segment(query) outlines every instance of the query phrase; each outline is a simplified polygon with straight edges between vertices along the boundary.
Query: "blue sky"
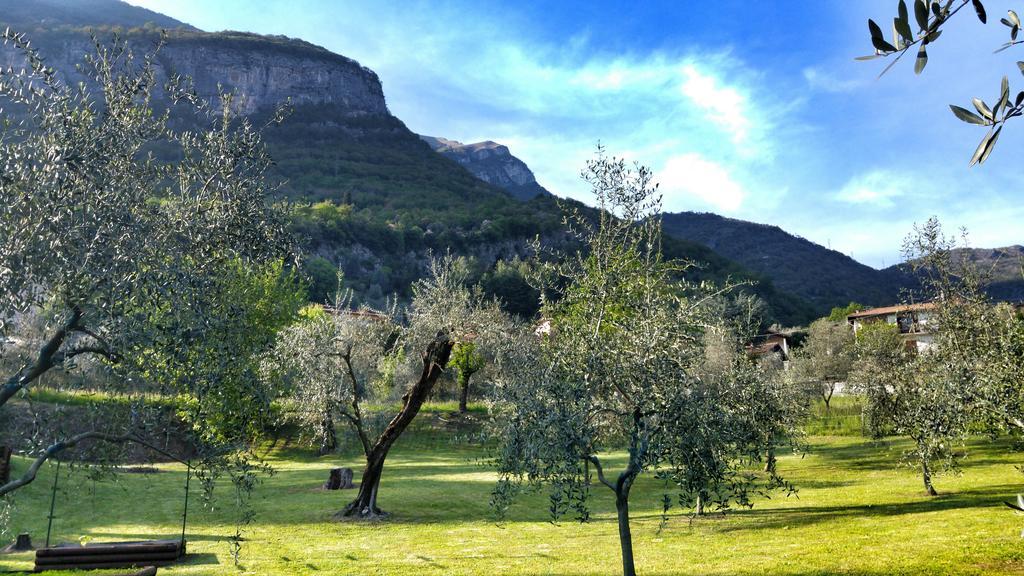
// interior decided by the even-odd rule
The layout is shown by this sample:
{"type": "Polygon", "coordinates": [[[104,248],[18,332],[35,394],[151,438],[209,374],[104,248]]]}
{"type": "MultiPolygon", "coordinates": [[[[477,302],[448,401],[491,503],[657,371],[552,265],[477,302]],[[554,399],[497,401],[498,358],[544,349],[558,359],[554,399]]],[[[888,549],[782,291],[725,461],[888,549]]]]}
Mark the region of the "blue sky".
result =
{"type": "Polygon", "coordinates": [[[958,122],[947,109],[950,102],[968,107],[972,95],[995,101],[1002,74],[1009,74],[1013,93],[1024,87],[1015,63],[1024,53],[991,54],[1007,33],[997,20],[1011,4],[988,0],[989,24],[983,27],[967,8],[932,47],[926,72],[915,78],[910,57],[876,81],[885,61],[855,62],[854,57],[872,52],[865,20],[871,16],[886,28],[896,12],[896,0],[752,2],[748,1],[629,3],[593,1],[576,5],[548,2],[345,2],[325,0],[129,0],[209,31],[232,29],[302,38],[353,58],[379,73],[390,110],[416,132],[468,142],[491,139],[506,144],[533,169],[541,183],[557,194],[588,200],[587,190],[577,175],[599,140],[614,154],[636,160],[655,170],[667,211],[694,210],[776,225],[876,267],[898,263],[901,242],[914,224],[937,214],[950,231],[966,226],[974,246],[992,247],[1023,243],[1019,162],[1024,122],[1004,130],[995,153],[983,167],[968,168],[968,159],[985,130],[958,122]]]}

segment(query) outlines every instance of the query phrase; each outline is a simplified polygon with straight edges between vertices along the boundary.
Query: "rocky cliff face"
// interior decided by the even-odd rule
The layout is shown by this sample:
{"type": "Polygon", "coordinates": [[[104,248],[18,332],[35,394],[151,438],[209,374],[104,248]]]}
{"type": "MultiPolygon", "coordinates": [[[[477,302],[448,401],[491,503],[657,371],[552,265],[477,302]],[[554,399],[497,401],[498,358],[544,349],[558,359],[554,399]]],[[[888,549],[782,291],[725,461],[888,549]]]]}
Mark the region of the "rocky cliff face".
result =
{"type": "Polygon", "coordinates": [[[538,184],[533,173],[524,162],[512,155],[507,147],[492,141],[487,141],[470,144],[465,144],[449,139],[420,135],[422,139],[436,151],[460,164],[479,179],[502,188],[520,200],[528,200],[540,195],[551,195],[548,191],[538,184]]]}
{"type": "Polygon", "coordinates": [[[289,100],[293,106],[309,105],[325,105],[337,107],[347,115],[389,115],[380,81],[374,72],[352,60],[296,40],[264,37],[249,34],[213,35],[199,34],[170,40],[159,56],[165,69],[191,77],[199,94],[205,97],[216,96],[218,83],[240,94],[239,111],[248,114],[272,107],[289,100]]]}
{"type": "MultiPolygon", "coordinates": [[[[190,77],[198,94],[211,101],[217,97],[219,88],[239,94],[234,103],[237,113],[250,114],[267,110],[287,101],[294,106],[311,105],[327,106],[343,116],[389,115],[381,84],[376,74],[355,61],[299,40],[234,32],[218,33],[178,30],[170,33],[156,60],[163,80],[172,73],[190,77]]],[[[89,82],[89,78],[76,68],[94,48],[86,30],[61,32],[39,31],[29,35],[33,43],[66,82],[89,82]]],[[[138,55],[145,54],[158,39],[156,31],[139,30],[124,36],[138,55]]],[[[11,48],[0,48],[0,66],[18,68],[23,66],[22,56],[11,48]]],[[[0,27],[4,24],[0,13],[0,27]]]]}

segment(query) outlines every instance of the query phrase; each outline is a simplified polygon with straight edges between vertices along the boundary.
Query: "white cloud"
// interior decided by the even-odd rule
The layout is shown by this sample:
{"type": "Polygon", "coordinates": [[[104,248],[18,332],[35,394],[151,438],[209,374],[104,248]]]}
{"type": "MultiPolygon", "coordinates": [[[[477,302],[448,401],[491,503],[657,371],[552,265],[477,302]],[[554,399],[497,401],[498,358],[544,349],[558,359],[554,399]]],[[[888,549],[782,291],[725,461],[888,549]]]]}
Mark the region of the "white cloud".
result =
{"type": "Polygon", "coordinates": [[[666,209],[670,211],[697,208],[693,204],[694,199],[701,205],[725,212],[735,212],[743,205],[746,194],[742,186],[736,182],[726,168],[695,153],[688,153],[669,158],[656,176],[665,199],[666,209]]]}
{"type": "Polygon", "coordinates": [[[922,184],[905,175],[899,174],[886,170],[875,170],[865,174],[859,175],[848,181],[835,195],[836,199],[846,203],[870,206],[881,208],[888,208],[894,206],[897,199],[906,195],[916,187],[920,187],[922,184]]]}
{"type": "Polygon", "coordinates": [[[748,105],[745,97],[735,88],[722,85],[719,79],[714,76],[700,71],[690,63],[681,68],[684,78],[681,88],[682,93],[701,109],[706,111],[710,120],[726,130],[730,135],[734,143],[743,143],[747,138],[751,123],[746,114],[748,105]]]}
{"type": "Polygon", "coordinates": [[[866,85],[867,81],[862,78],[850,78],[842,79],[833,74],[816,67],[803,68],[802,74],[809,87],[815,90],[832,93],[846,93],[851,92],[866,85]]]}

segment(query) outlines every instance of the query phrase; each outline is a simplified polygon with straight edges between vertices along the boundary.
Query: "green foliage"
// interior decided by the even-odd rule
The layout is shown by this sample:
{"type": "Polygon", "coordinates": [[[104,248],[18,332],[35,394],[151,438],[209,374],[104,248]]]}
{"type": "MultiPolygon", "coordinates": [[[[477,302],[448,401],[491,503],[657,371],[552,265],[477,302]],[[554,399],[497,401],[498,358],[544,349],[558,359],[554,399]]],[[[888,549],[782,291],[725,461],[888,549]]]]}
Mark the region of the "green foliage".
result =
{"type": "Polygon", "coordinates": [[[606,157],[599,148],[597,158],[589,162],[583,176],[592,186],[599,212],[595,220],[576,210],[568,218],[586,249],[559,260],[537,262],[543,316],[551,327],[538,343],[533,330],[506,334],[500,361],[505,366],[496,380],[499,449],[497,463],[501,479],[492,497],[497,513],[504,513],[522,484],[550,484],[550,512],[554,518],[573,512],[581,521],[589,517],[591,466],[600,483],[616,495],[624,573],[634,574],[628,503],[631,487],[641,474],[654,471],[676,487],[684,504],[696,494],[712,498],[719,507],[750,504],[747,496],[756,486],[773,487],[779,481],[772,467],[765,479],[746,473],[743,464],[758,460],[771,447],[787,422],[768,377],[745,359],[736,336],[728,332],[722,333],[724,351],[717,369],[710,366],[704,337],[715,321],[710,317],[713,288],[678,280],[687,271],[685,265],[665,260],[661,251],[660,204],[648,169],[606,157]],[[606,475],[604,451],[626,444],[630,456],[617,476],[606,475]]]}
{"type": "MultiPolygon", "coordinates": [[[[261,468],[245,448],[271,418],[269,399],[254,385],[256,357],[306,297],[302,288],[281,263],[295,252],[283,214],[267,202],[275,188],[266,175],[272,164],[258,128],[233,114],[233,95],[220,93],[211,103],[197,98],[187,79],[157,71],[157,53],[137,57],[128,46],[116,40],[110,47],[96,40],[81,69],[90,82],[80,84],[60,78],[24,36],[6,29],[2,41],[26,67],[0,73],[0,223],[0,337],[5,338],[28,323],[8,324],[15,317],[39,320],[41,335],[14,333],[29,348],[24,361],[0,388],[0,410],[13,410],[8,402],[54,368],[73,369],[91,359],[116,368],[122,378],[100,381],[104,387],[143,382],[173,396],[192,429],[192,447],[197,448],[195,473],[209,499],[215,479],[223,474],[233,481],[241,526],[253,519],[245,504],[261,468]],[[172,113],[192,120],[189,130],[172,121],[172,113]],[[162,85],[165,103],[155,107],[154,94],[162,85]]],[[[102,419],[103,411],[91,412],[90,430],[68,437],[59,412],[31,469],[0,488],[6,495],[32,482],[46,460],[90,439],[114,448],[129,442],[155,442],[165,426],[156,416],[164,406],[148,406],[141,394],[125,420],[102,419]]],[[[124,450],[94,452],[102,463],[118,460],[124,450]]],[[[277,109],[267,120],[280,120],[277,109]]],[[[25,443],[19,449],[39,448],[25,443]]]]}
{"type": "Polygon", "coordinates": [[[321,256],[315,256],[304,261],[301,268],[303,273],[308,279],[309,284],[308,293],[310,302],[325,303],[332,299],[338,287],[339,271],[331,262],[321,256]]]}
{"type": "Polygon", "coordinates": [[[533,319],[539,311],[540,305],[540,292],[529,283],[530,271],[529,263],[516,257],[511,261],[499,260],[492,269],[484,274],[480,281],[481,288],[488,297],[498,300],[505,311],[524,319],[533,319]]]}
{"type": "Polygon", "coordinates": [[[807,338],[801,348],[795,351],[792,366],[791,376],[801,382],[811,396],[820,396],[828,407],[838,384],[846,380],[852,368],[855,359],[853,330],[844,319],[836,322],[825,317],[812,323],[809,328],[807,338]]]}
{"type": "Polygon", "coordinates": [[[867,306],[855,302],[851,302],[845,306],[833,308],[827,318],[829,321],[838,323],[841,322],[845,322],[850,314],[860,311],[865,310],[867,306]]]}
{"type": "Polygon", "coordinates": [[[93,91],[64,84],[23,36],[8,30],[2,36],[27,62],[27,69],[0,76],[0,98],[4,104],[0,129],[0,162],[7,167],[0,183],[0,270],[0,317],[54,310],[38,358],[12,377],[0,391],[0,405],[47,370],[72,361],[75,357],[94,355],[115,363],[135,347],[146,348],[166,336],[163,323],[151,318],[172,309],[179,323],[203,322],[203,317],[191,314],[193,302],[218,282],[217,273],[237,262],[256,265],[288,256],[293,245],[284,230],[282,215],[265,202],[274,187],[264,178],[271,163],[258,132],[248,121],[235,119],[230,112],[231,96],[225,95],[215,106],[194,100],[184,79],[172,78],[167,87],[168,95],[209,123],[204,130],[177,131],[170,126],[168,114],[155,113],[149,101],[157,81],[154,53],[138,61],[126,45],[105,46],[97,42],[95,53],[85,57],[85,66],[97,84],[93,91]],[[175,150],[173,160],[139,152],[157,145],[175,150]]]}
{"type": "Polygon", "coordinates": [[[272,392],[259,384],[259,367],[261,358],[281,329],[293,322],[306,300],[306,292],[294,273],[285,270],[282,262],[273,262],[257,267],[248,267],[237,261],[216,269],[216,282],[208,286],[202,297],[192,301],[191,313],[201,315],[206,319],[198,328],[190,323],[167,330],[180,322],[172,310],[166,308],[164,314],[154,315],[153,323],[162,324],[169,337],[126,357],[124,369],[130,374],[139,374],[165,395],[177,394],[187,399],[179,414],[191,426],[199,444],[218,445],[253,442],[273,423],[274,413],[271,409],[272,392]]]}
{"type": "Polygon", "coordinates": [[[461,381],[468,381],[473,375],[484,367],[485,363],[484,357],[477,351],[476,346],[473,342],[459,342],[453,348],[449,364],[457,373],[457,378],[461,381]]]}
{"type": "Polygon", "coordinates": [[[897,390],[895,376],[912,369],[912,358],[897,327],[884,322],[864,323],[857,332],[855,348],[856,360],[849,377],[850,389],[864,395],[865,400],[863,411],[865,431],[876,439],[894,433],[900,425],[898,421],[904,416],[896,412],[901,408],[898,394],[911,391],[897,390]]]}

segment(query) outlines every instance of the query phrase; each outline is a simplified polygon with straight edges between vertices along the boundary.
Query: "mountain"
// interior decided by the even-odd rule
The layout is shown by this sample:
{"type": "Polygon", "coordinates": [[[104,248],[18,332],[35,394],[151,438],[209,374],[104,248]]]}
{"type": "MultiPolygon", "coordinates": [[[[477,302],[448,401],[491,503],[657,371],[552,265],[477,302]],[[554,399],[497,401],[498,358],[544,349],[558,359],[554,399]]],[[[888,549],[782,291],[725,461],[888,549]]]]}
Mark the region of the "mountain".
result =
{"type": "Polygon", "coordinates": [[[880,271],[860,263],[841,253],[788,233],[778,227],[732,219],[709,213],[682,212],[664,214],[662,227],[670,235],[702,244],[727,258],[737,261],[752,270],[770,277],[780,289],[794,293],[810,301],[819,315],[825,315],[832,307],[844,305],[852,301],[874,306],[889,304],[897,301],[903,284],[902,274],[896,271],[880,271]]]}
{"type": "MultiPolygon", "coordinates": [[[[982,275],[986,283],[988,295],[997,300],[1012,302],[1024,302],[1024,246],[1016,245],[1000,248],[958,248],[953,250],[952,258],[955,272],[961,266],[969,266],[982,275]]],[[[882,272],[893,277],[903,277],[905,285],[909,288],[917,287],[906,262],[884,269],[882,272]]]]}
{"type": "Polygon", "coordinates": [[[956,250],[956,257],[962,258],[987,276],[989,295],[996,299],[1015,302],[1024,302],[1024,246],[1014,245],[1006,247],[991,249],[977,249],[963,248],[956,250]]]}
{"type": "MultiPolygon", "coordinates": [[[[73,82],[90,80],[75,68],[92,48],[91,34],[108,41],[114,31],[138,53],[148,52],[161,39],[160,26],[170,27],[155,60],[160,76],[191,75],[198,96],[214,101],[221,88],[237,93],[232,106],[258,123],[269,118],[277,104],[289,99],[294,110],[284,123],[265,132],[265,139],[275,160],[281,196],[291,201],[293,227],[304,240],[304,270],[311,279],[312,299],[322,300],[334,291],[338,268],[361,302],[382,306],[388,294],[409,298],[411,284],[428,272],[430,258],[448,252],[466,258],[477,278],[491,286],[508,278],[495,272],[500,264],[528,256],[531,239],[537,237],[554,249],[573,249],[575,239],[561,224],[564,207],[596,215],[596,211],[570,199],[557,200],[539,186],[528,168],[502,145],[487,142],[467,145],[436,139],[424,141],[389,112],[378,75],[355,61],[299,39],[237,32],[204,32],[172,19],[113,0],[86,0],[80,4],[43,0],[0,0],[0,24],[25,33],[62,79],[73,82]],[[444,149],[439,155],[427,142],[444,149]]],[[[775,288],[771,281],[695,242],[665,238],[666,255],[700,262],[703,266],[692,275],[695,280],[750,279],[759,283],[752,290],[768,303],[773,320],[798,325],[812,316],[805,300],[775,288]]],[[[18,56],[9,48],[0,47],[0,66],[20,68],[18,56]]],[[[177,122],[198,122],[202,119],[178,118],[177,122]]],[[[505,266],[502,275],[517,267],[505,266]]]]}
{"type": "Polygon", "coordinates": [[[470,144],[465,144],[443,138],[420,135],[420,138],[436,151],[458,163],[479,179],[504,189],[514,197],[523,200],[528,200],[540,195],[551,196],[550,192],[537,183],[535,176],[523,161],[512,155],[508,147],[492,141],[487,141],[470,144]]]}
{"type": "Polygon", "coordinates": [[[128,27],[140,27],[150,24],[158,28],[196,30],[191,26],[159,13],[150,10],[114,0],[0,0],[0,20],[20,32],[29,33],[42,29],[52,31],[62,26],[79,27],[87,26],[128,27]]]}
{"type": "Polygon", "coordinates": [[[992,283],[1011,282],[1022,280],[1022,261],[1024,261],[1024,246],[1014,245],[1006,247],[990,249],[982,248],[961,248],[953,250],[953,257],[955,261],[960,261],[975,267],[980,271],[989,276],[992,283]]]}
{"type": "MultiPolygon", "coordinates": [[[[832,307],[854,302],[873,306],[880,306],[899,302],[907,292],[919,289],[920,285],[906,263],[878,270],[862,264],[843,254],[786,232],[778,227],[733,219],[707,213],[683,212],[664,214],[662,227],[669,235],[701,244],[721,255],[771,279],[779,289],[800,296],[813,304],[816,314],[825,316],[832,307]]],[[[1024,275],[1022,271],[1024,246],[1011,246],[997,249],[963,248],[954,251],[954,260],[970,264],[988,276],[988,293],[993,299],[1009,301],[1024,301],[1024,275]]]]}

